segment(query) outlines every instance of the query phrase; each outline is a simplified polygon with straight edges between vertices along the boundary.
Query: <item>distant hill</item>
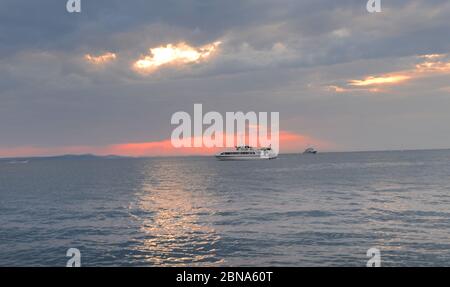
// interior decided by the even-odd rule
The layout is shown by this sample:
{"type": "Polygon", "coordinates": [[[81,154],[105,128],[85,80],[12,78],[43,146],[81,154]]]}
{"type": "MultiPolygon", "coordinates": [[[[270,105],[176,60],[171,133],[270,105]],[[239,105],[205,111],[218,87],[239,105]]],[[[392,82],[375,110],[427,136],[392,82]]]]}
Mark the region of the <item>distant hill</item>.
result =
{"type": "Polygon", "coordinates": [[[102,156],[91,154],[79,154],[81,155],[73,154],[65,154],[67,155],[46,156],[23,157],[1,158],[0,159],[2,161],[19,161],[35,159],[121,159],[130,158],[132,157],[113,155],[108,155],[102,156]]]}

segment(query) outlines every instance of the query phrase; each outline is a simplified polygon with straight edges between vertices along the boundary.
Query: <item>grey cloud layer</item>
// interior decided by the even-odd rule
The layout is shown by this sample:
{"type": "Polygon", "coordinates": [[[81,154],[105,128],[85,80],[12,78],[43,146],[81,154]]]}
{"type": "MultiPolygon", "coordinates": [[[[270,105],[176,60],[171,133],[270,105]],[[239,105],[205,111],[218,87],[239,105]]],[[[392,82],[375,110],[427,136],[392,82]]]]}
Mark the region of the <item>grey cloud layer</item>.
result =
{"type": "MultiPolygon", "coordinates": [[[[449,95],[433,89],[417,89],[413,84],[391,94],[364,96],[330,94],[323,90],[323,86],[374,73],[383,73],[404,69],[420,54],[445,53],[450,52],[450,5],[449,1],[383,1],[383,13],[372,15],[365,12],[365,0],[339,1],[308,0],[196,1],[192,0],[172,1],[83,1],[83,12],[78,15],[65,13],[65,1],[54,0],[32,1],[2,0],[0,7],[0,123],[1,146],[40,145],[88,145],[166,139],[172,128],[169,124],[171,114],[178,110],[191,111],[194,103],[201,102],[207,110],[230,111],[238,110],[281,111],[282,128],[310,135],[335,143],[337,149],[368,149],[408,147],[437,147],[450,146],[449,129],[440,122],[450,122],[445,107],[450,105],[449,95]],[[179,69],[165,68],[148,77],[138,76],[129,69],[130,62],[154,46],[185,41],[197,46],[219,40],[224,40],[219,55],[208,62],[179,69]],[[94,69],[82,61],[83,53],[99,53],[105,51],[118,52],[119,60],[104,69],[94,69]],[[400,130],[409,130],[403,135],[400,130]]],[[[420,82],[421,87],[446,85],[446,76],[420,82]]]]}

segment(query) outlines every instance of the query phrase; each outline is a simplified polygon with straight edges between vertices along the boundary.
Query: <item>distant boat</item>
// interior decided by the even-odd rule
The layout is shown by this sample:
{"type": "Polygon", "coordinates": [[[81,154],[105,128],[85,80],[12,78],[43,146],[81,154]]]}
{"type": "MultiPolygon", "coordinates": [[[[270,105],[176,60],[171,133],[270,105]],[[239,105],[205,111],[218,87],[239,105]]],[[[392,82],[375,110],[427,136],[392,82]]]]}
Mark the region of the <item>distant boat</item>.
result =
{"type": "Polygon", "coordinates": [[[311,148],[307,148],[303,153],[304,154],[316,154],[318,153],[317,150],[313,149],[315,148],[309,147],[311,148]]]}
{"type": "Polygon", "coordinates": [[[249,160],[274,159],[278,156],[272,149],[271,147],[259,148],[259,149],[248,146],[237,146],[234,150],[226,151],[220,153],[216,155],[216,158],[220,160],[249,160]]]}

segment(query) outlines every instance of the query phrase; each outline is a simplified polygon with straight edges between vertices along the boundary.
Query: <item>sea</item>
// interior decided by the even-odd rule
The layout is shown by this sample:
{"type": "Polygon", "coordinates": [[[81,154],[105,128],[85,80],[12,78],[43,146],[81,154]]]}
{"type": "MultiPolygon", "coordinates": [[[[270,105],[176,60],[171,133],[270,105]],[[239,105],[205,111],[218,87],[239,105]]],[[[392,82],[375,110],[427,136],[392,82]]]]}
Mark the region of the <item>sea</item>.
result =
{"type": "Polygon", "coordinates": [[[212,157],[110,158],[87,156],[74,157],[31,158],[27,160],[0,160],[0,266],[65,266],[71,258],[66,252],[72,247],[80,251],[80,266],[358,266],[365,267],[374,254],[367,251],[375,247],[379,252],[380,266],[450,266],[450,150],[430,150],[425,151],[358,152],[281,155],[278,159],[257,161],[219,161],[212,157]]]}

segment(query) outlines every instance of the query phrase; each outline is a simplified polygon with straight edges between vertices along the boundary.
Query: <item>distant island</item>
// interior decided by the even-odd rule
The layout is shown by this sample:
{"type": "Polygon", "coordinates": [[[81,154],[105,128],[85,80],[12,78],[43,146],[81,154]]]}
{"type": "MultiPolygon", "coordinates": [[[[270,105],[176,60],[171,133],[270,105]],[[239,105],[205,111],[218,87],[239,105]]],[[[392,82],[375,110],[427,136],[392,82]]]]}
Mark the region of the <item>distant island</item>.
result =
{"type": "Polygon", "coordinates": [[[66,155],[44,156],[19,157],[0,158],[1,161],[19,161],[35,159],[119,159],[134,158],[132,157],[127,156],[111,155],[106,155],[82,154],[66,154],[66,155]]]}

